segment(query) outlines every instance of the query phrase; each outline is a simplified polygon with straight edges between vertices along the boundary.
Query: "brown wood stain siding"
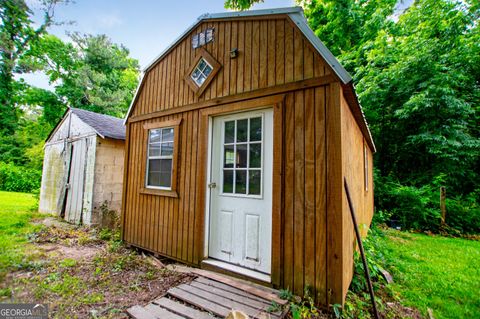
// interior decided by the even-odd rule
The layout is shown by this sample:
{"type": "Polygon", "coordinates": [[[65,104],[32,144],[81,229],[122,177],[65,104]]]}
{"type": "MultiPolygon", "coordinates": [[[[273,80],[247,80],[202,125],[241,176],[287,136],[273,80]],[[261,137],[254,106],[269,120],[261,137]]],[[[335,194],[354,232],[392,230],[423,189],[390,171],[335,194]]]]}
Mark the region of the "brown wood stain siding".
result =
{"type": "MultiPolygon", "coordinates": [[[[373,180],[372,153],[366,142],[360,129],[346,101],[341,94],[341,113],[342,119],[341,123],[342,135],[342,163],[344,175],[347,181],[355,211],[357,220],[362,236],[366,236],[373,214],[373,180]],[[368,187],[365,189],[364,160],[364,147],[367,147],[368,165],[368,187]]],[[[346,294],[353,274],[353,259],[350,258],[357,247],[353,226],[347,201],[343,201],[343,210],[344,214],[343,221],[343,252],[344,256],[343,271],[343,293],[346,294]]]]}
{"type": "Polygon", "coordinates": [[[304,66],[304,56],[309,58],[315,55],[310,44],[303,37],[288,18],[284,17],[274,19],[252,19],[236,21],[219,21],[205,22],[200,25],[165,57],[160,61],[146,74],[144,84],[140,91],[131,117],[154,112],[170,109],[216,98],[292,82],[302,79],[313,78],[312,64],[319,64],[322,69],[326,66],[321,58],[317,57],[313,62],[309,60],[304,66]],[[215,28],[214,41],[203,47],[223,66],[208,87],[201,96],[197,97],[184,81],[183,77],[194,60],[198,53],[198,49],[193,49],[191,45],[191,35],[206,30],[207,26],[215,28]],[[230,58],[230,51],[234,48],[239,48],[239,56],[235,59],[230,58]]]}

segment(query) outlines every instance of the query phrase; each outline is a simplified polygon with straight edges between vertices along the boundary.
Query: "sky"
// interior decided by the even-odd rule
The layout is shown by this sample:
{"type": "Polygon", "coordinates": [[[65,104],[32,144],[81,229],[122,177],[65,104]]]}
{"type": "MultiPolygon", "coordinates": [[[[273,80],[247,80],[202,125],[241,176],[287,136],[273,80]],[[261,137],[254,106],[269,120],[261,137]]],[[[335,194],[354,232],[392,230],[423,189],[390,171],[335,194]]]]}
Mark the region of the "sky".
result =
{"type": "MultiPolygon", "coordinates": [[[[64,40],[68,40],[67,32],[77,32],[89,34],[106,34],[114,43],[122,44],[129,49],[132,57],[138,59],[142,69],[166,48],[202,14],[209,13],[225,12],[224,0],[176,0],[172,1],[156,0],[75,0],[75,3],[57,6],[55,12],[55,21],[74,22],[73,24],[66,24],[51,27],[48,31],[64,40]]],[[[31,74],[23,74],[22,76],[29,84],[51,90],[46,76],[38,72],[31,74]]],[[[260,9],[286,7],[295,6],[294,0],[265,0],[265,2],[254,5],[251,9],[260,9]]],[[[28,0],[27,2],[34,11],[34,21],[40,18],[38,0],[28,0]]]]}

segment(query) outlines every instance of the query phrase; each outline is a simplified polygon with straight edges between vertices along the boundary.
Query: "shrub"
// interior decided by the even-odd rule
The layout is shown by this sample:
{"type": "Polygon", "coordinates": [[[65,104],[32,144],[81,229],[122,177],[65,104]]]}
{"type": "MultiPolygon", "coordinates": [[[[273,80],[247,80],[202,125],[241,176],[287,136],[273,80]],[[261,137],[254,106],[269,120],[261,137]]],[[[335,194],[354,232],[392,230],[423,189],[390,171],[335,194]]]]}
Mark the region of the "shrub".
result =
{"type": "Polygon", "coordinates": [[[41,170],[17,166],[13,164],[9,163],[0,162],[0,190],[8,191],[21,192],[33,192],[37,191],[40,187],[41,177],[41,170]]]}

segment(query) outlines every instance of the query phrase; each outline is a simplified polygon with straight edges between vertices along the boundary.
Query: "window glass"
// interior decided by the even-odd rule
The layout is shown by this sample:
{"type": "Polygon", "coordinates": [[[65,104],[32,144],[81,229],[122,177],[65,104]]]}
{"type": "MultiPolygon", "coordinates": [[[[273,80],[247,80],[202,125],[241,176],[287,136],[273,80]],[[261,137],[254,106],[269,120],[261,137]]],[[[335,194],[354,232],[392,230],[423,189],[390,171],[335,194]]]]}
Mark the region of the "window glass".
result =
{"type": "Polygon", "coordinates": [[[174,132],[174,128],[163,128],[159,129],[153,129],[149,131],[149,135],[147,169],[147,186],[169,189],[171,188],[172,180],[173,145],[174,132]]]}
{"type": "Polygon", "coordinates": [[[262,124],[262,117],[253,117],[255,118],[233,120],[224,122],[223,166],[223,193],[253,195],[261,195],[262,183],[262,124]]]}
{"type": "Polygon", "coordinates": [[[192,80],[200,87],[205,81],[209,74],[212,72],[213,68],[204,58],[201,58],[199,62],[193,71],[191,75],[192,80]]]}

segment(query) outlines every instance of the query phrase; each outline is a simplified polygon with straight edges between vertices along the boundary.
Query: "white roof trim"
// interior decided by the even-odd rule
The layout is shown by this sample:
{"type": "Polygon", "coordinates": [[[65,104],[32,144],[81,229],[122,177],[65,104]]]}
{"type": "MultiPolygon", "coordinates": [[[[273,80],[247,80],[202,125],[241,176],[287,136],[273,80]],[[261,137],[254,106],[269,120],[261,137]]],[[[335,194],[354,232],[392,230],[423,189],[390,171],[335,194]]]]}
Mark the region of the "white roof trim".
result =
{"type": "Polygon", "coordinates": [[[144,79],[144,75],[161,59],[166,55],[197,26],[205,20],[232,18],[257,16],[268,15],[287,14],[298,27],[304,35],[311,43],[318,52],[321,55],[344,84],[351,82],[352,78],[330,51],[309,27],[303,13],[303,9],[300,7],[289,7],[285,8],[268,9],[234,12],[228,12],[211,14],[207,13],[198,17],[197,21],[188,28],[177,38],[160,54],[145,67],[141,78],[125,118],[124,123],[125,125],[131,112],[134,102],[136,101],[137,95],[144,79]]]}

